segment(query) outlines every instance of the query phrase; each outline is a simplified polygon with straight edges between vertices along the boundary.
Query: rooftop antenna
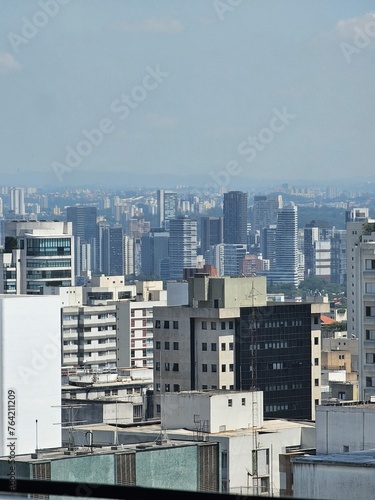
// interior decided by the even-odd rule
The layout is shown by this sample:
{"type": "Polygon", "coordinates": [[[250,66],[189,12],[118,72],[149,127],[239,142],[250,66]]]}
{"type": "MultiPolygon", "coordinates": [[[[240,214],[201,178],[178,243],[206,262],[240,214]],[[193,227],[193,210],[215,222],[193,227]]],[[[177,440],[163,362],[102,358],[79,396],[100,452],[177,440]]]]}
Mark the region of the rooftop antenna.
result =
{"type": "MultiPolygon", "coordinates": [[[[253,494],[258,496],[259,494],[258,456],[258,448],[257,417],[257,400],[256,396],[257,388],[257,349],[256,342],[257,338],[256,333],[255,296],[260,294],[259,290],[256,289],[254,285],[254,280],[252,280],[251,298],[252,304],[250,322],[250,339],[251,361],[251,379],[252,401],[252,418],[253,436],[252,459],[252,472],[251,476],[253,477],[253,494]],[[254,481],[255,483],[255,489],[254,486],[254,481]]],[[[247,477],[249,480],[249,470],[247,477]]]]}
{"type": "Polygon", "coordinates": [[[36,444],[35,453],[38,454],[38,448],[39,450],[38,441],[38,419],[36,419],[35,422],[36,439],[36,444]]]}

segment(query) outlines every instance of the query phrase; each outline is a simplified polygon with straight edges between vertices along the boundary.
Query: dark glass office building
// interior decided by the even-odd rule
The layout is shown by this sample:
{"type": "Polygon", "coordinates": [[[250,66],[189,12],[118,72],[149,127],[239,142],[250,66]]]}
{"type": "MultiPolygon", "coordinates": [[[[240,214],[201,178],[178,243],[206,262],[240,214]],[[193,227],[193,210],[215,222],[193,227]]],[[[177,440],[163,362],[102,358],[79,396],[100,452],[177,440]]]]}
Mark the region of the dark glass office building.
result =
{"type": "Polygon", "coordinates": [[[231,191],[224,194],[224,204],[223,208],[224,218],[224,243],[233,244],[247,244],[247,193],[236,191],[231,191]]]}
{"type": "Polygon", "coordinates": [[[241,308],[239,322],[236,329],[236,386],[242,390],[248,390],[255,386],[264,392],[264,416],[274,418],[311,419],[312,413],[312,324],[311,305],[304,303],[298,304],[276,303],[266,307],[252,308],[241,308]]]}

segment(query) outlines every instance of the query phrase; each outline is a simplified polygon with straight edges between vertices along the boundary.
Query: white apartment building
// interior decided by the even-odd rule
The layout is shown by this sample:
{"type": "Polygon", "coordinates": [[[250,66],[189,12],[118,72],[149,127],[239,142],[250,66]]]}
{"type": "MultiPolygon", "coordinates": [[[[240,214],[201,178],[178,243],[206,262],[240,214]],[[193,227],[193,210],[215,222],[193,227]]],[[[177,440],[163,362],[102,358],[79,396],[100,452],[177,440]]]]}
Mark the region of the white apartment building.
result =
{"type": "Polygon", "coordinates": [[[100,371],[104,369],[153,367],[153,306],[167,306],[166,298],[167,292],[163,290],[161,281],[147,282],[140,282],[135,285],[123,285],[123,277],[109,276],[98,276],[91,279],[86,287],[75,287],[71,289],[58,290],[65,304],[62,309],[62,357],[63,367],[70,368],[86,368],[92,370],[100,371]],[[76,292],[78,288],[82,288],[82,293],[76,292]]]}
{"type": "Polygon", "coordinates": [[[4,251],[0,256],[0,267],[4,270],[0,274],[0,292],[8,294],[42,294],[44,287],[52,286],[59,287],[74,286],[74,248],[72,230],[72,224],[67,222],[27,221],[10,221],[5,224],[6,245],[4,251]]]}
{"type": "Polygon", "coordinates": [[[10,452],[9,443],[15,441],[14,450],[16,454],[34,452],[37,447],[50,447],[61,446],[61,430],[58,424],[61,420],[61,359],[60,336],[60,301],[58,297],[30,296],[20,295],[14,296],[0,295],[0,351],[1,355],[0,370],[1,411],[0,424],[0,456],[9,456],[10,452]],[[36,433],[38,429],[38,442],[36,442],[36,433]]]}

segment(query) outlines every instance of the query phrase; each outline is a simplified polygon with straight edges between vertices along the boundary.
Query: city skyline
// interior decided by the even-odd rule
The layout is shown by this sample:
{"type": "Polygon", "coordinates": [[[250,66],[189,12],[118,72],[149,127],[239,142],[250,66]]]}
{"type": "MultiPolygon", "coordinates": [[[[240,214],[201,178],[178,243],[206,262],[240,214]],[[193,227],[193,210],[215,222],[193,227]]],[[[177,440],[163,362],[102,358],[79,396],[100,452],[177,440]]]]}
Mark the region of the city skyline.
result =
{"type": "Polygon", "coordinates": [[[143,185],[158,180],[168,188],[180,183],[235,189],[254,180],[283,181],[324,179],[372,178],[372,94],[375,21],[370,0],[357,5],[345,5],[337,0],[318,4],[306,1],[270,2],[200,2],[162,1],[152,7],[146,2],[91,2],[89,11],[84,1],[66,2],[40,1],[1,5],[0,84],[2,99],[1,129],[3,140],[1,173],[5,183],[17,185],[32,178],[40,185],[108,184],[143,185]]]}

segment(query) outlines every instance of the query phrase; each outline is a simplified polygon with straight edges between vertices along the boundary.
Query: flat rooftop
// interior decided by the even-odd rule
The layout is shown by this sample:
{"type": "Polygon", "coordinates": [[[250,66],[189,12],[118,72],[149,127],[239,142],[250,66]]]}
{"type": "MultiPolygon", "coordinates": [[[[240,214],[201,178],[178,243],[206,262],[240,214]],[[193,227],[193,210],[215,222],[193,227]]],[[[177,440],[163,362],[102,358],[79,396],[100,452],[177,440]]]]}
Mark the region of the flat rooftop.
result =
{"type": "Polygon", "coordinates": [[[323,455],[316,455],[302,456],[294,458],[292,462],[299,463],[339,465],[360,466],[372,467],[375,468],[375,449],[372,450],[368,450],[353,452],[342,453],[338,453],[323,455]]]}

